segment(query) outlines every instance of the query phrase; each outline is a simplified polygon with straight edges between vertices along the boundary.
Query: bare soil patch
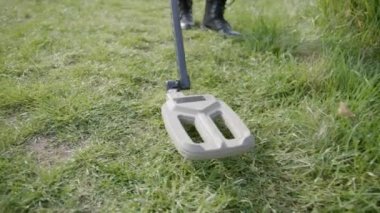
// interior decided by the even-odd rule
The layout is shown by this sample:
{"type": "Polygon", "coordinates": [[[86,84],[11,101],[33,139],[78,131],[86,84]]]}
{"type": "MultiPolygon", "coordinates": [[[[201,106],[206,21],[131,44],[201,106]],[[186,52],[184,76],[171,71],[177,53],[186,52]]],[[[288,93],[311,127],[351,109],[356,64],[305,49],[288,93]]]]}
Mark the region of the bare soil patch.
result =
{"type": "Polygon", "coordinates": [[[28,144],[28,148],[32,153],[32,154],[36,159],[39,165],[44,166],[48,166],[48,167],[56,165],[56,164],[65,162],[71,159],[78,148],[81,147],[82,143],[75,145],[70,145],[66,143],[57,143],[55,136],[38,136],[31,139],[28,144]]]}

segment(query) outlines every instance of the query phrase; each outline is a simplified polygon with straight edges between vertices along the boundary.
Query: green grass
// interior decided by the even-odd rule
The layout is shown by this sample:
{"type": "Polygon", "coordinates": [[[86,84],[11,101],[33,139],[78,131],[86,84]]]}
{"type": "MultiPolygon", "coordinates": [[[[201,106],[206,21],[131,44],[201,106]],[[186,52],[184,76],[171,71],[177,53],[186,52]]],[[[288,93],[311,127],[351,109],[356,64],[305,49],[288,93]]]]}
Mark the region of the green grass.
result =
{"type": "MultiPolygon", "coordinates": [[[[319,212],[334,211],[375,212],[380,210],[380,74],[379,30],[378,9],[374,12],[361,4],[348,17],[352,22],[346,23],[336,7],[329,7],[332,1],[258,0],[239,0],[227,9],[226,16],[233,26],[244,34],[241,39],[226,39],[214,33],[197,29],[184,32],[187,58],[193,89],[187,93],[210,93],[225,101],[237,112],[256,136],[256,148],[243,155],[226,159],[205,161],[185,161],[177,152],[166,133],[159,109],[165,100],[164,81],[175,78],[176,67],[168,1],[112,0],[12,1],[0,0],[0,212],[36,211],[125,212],[143,211],[256,212],[319,212]],[[345,102],[356,117],[348,117],[337,113],[340,102],[345,102]]],[[[203,1],[195,0],[194,9],[197,21],[202,20],[203,1]]],[[[367,1],[376,5],[379,1],[367,1]]]]}

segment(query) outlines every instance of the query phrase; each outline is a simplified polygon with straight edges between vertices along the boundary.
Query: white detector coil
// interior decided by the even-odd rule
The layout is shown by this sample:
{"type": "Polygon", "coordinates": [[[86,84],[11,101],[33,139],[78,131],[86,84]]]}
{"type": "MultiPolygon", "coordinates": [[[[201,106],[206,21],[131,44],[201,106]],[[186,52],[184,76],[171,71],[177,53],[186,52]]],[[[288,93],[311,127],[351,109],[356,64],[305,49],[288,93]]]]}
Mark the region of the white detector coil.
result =
{"type": "Polygon", "coordinates": [[[254,145],[254,139],[249,130],[235,112],[222,101],[218,100],[213,95],[198,95],[186,96],[182,93],[175,90],[169,90],[167,94],[167,100],[161,109],[166,129],[174,144],[177,149],[186,159],[195,160],[221,158],[239,154],[250,150],[254,145]]]}

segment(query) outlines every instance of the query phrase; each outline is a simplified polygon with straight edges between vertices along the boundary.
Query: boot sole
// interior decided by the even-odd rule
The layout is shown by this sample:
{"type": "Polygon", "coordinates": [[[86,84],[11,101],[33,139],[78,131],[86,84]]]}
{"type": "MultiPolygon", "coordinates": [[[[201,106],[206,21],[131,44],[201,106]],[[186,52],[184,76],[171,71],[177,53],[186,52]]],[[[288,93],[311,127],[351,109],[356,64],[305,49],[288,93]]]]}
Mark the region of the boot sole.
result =
{"type": "Polygon", "coordinates": [[[184,24],[184,26],[181,22],[181,29],[186,30],[188,30],[194,28],[195,24],[184,24]]]}
{"type": "Polygon", "coordinates": [[[222,30],[216,30],[212,28],[205,26],[207,25],[202,24],[201,27],[202,30],[205,31],[210,31],[215,32],[226,37],[237,37],[241,36],[241,34],[237,32],[233,31],[231,31],[235,33],[230,34],[226,33],[222,30]]]}

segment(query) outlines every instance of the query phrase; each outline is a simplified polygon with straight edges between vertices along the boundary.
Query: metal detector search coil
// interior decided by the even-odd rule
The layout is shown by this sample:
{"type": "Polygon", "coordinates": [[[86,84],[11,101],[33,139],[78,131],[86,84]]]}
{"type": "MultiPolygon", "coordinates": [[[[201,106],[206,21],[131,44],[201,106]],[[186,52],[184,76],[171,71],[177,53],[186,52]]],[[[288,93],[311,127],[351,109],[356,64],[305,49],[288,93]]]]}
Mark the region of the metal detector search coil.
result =
{"type": "Polygon", "coordinates": [[[173,90],[169,90],[167,94],[167,101],[162,107],[162,113],[166,129],[178,151],[187,159],[193,160],[197,160],[219,158],[235,155],[248,151],[253,145],[253,137],[249,130],[236,114],[223,102],[210,95],[199,95],[185,96],[180,92],[173,90]],[[228,130],[232,133],[232,137],[226,138],[214,120],[217,115],[222,117],[228,130]],[[194,141],[189,135],[184,127],[184,123],[193,125],[203,141],[194,141]]]}

